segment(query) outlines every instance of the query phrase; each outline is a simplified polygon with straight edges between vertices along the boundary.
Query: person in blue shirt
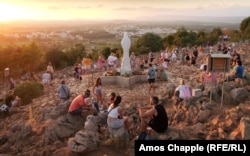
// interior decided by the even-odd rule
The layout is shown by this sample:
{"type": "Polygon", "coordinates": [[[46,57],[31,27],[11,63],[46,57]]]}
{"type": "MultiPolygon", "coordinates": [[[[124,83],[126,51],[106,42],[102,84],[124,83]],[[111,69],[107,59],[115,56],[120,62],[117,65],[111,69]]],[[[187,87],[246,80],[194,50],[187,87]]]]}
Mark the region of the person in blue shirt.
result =
{"type": "Polygon", "coordinates": [[[244,66],[242,65],[242,61],[241,60],[237,60],[236,63],[236,67],[234,69],[236,70],[233,70],[231,74],[226,78],[228,79],[224,81],[233,81],[237,78],[243,78],[244,70],[244,66]]]}
{"type": "Polygon", "coordinates": [[[156,72],[152,64],[153,63],[149,63],[149,67],[147,73],[148,75],[147,80],[148,78],[149,90],[148,92],[150,96],[150,92],[152,88],[154,93],[155,91],[156,86],[155,88],[155,86],[156,72]]]}
{"type": "Polygon", "coordinates": [[[57,88],[59,96],[61,100],[61,101],[65,101],[69,99],[70,97],[70,90],[69,86],[65,83],[65,80],[63,80],[62,79],[61,84],[58,88],[58,90],[57,88]]]}

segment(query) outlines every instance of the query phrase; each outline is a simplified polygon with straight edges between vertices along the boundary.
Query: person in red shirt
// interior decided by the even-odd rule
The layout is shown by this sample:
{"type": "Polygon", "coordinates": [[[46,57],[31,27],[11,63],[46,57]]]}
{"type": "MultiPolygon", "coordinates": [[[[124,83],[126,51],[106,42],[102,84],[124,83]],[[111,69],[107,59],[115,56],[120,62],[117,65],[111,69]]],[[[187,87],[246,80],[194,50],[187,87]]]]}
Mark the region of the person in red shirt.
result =
{"type": "Polygon", "coordinates": [[[69,113],[72,115],[84,114],[84,111],[89,111],[93,109],[91,104],[90,95],[90,90],[88,89],[86,90],[85,90],[84,94],[78,95],[78,96],[74,98],[69,107],[68,112],[69,113]]]}

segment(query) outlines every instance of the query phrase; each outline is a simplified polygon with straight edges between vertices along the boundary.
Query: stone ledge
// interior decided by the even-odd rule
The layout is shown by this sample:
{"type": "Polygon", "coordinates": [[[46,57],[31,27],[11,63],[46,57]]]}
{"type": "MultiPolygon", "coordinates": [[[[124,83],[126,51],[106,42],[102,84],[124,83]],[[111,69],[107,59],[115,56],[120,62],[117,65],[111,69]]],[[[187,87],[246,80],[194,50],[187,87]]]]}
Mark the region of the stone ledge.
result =
{"type": "Polygon", "coordinates": [[[102,76],[100,77],[102,81],[102,83],[109,84],[115,84],[121,87],[129,87],[137,83],[143,83],[147,82],[147,75],[136,75],[134,76],[127,77],[121,76],[102,76]]]}

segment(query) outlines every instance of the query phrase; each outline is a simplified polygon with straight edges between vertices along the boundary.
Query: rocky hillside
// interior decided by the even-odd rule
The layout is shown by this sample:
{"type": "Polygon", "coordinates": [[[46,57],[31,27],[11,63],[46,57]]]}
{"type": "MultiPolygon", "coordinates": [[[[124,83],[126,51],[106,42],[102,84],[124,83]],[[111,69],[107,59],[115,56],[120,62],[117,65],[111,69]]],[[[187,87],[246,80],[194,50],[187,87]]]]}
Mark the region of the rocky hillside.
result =
{"type": "MultiPolygon", "coordinates": [[[[157,81],[156,95],[160,97],[162,103],[165,107],[167,111],[169,119],[169,128],[166,133],[160,135],[152,132],[151,137],[154,139],[182,139],[186,140],[195,139],[205,140],[216,139],[222,140],[237,139],[250,139],[250,113],[250,99],[249,95],[250,87],[250,76],[246,79],[238,79],[232,82],[228,82],[224,84],[223,101],[221,104],[221,98],[223,86],[223,74],[222,72],[219,85],[206,86],[201,95],[190,98],[185,105],[175,105],[172,98],[173,90],[178,84],[180,78],[184,78],[191,89],[199,88],[197,81],[199,70],[199,65],[195,66],[187,66],[177,65],[175,68],[168,71],[169,77],[169,81],[157,81]],[[213,96],[210,102],[210,92],[213,96]]],[[[88,88],[92,90],[93,82],[97,76],[103,76],[102,72],[89,75],[85,75],[82,81],[76,80],[72,77],[72,68],[69,68],[56,72],[56,77],[53,81],[53,86],[50,87],[50,93],[35,99],[28,105],[22,106],[16,109],[11,109],[8,116],[0,119],[0,154],[5,155],[12,155],[25,156],[30,155],[34,156],[71,155],[78,155],[75,153],[69,152],[68,143],[69,138],[73,137],[79,131],[84,129],[85,117],[72,117],[67,114],[67,109],[72,99],[73,98],[88,88]],[[62,77],[64,78],[71,89],[72,93],[71,99],[66,102],[60,102],[56,91],[62,77]]],[[[123,96],[122,105],[126,109],[125,114],[130,117],[132,133],[130,135],[131,142],[127,148],[122,149],[116,148],[107,143],[109,136],[107,128],[103,125],[99,134],[98,143],[98,147],[92,147],[96,150],[85,154],[98,156],[109,155],[109,156],[116,155],[118,151],[121,155],[134,155],[132,138],[138,135],[135,131],[138,125],[139,118],[136,110],[136,106],[149,104],[148,83],[139,83],[127,88],[122,88],[116,85],[110,84],[103,84],[104,95],[111,92],[115,92],[123,96]]],[[[243,59],[250,61],[247,57],[243,59]]],[[[92,141],[97,140],[92,137],[92,141]]]]}

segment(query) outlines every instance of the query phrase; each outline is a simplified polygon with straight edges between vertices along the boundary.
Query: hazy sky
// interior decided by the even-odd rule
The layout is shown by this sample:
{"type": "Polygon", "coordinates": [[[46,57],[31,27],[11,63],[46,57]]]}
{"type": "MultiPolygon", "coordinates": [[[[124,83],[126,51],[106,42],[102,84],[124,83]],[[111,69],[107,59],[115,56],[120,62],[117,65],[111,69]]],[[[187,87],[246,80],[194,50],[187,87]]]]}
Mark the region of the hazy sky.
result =
{"type": "Polygon", "coordinates": [[[102,20],[111,19],[126,19],[153,18],[160,17],[165,18],[182,15],[183,16],[239,16],[246,17],[250,16],[250,0],[0,0],[0,21],[6,20],[19,19],[48,20],[88,19],[104,19],[102,20]]]}

